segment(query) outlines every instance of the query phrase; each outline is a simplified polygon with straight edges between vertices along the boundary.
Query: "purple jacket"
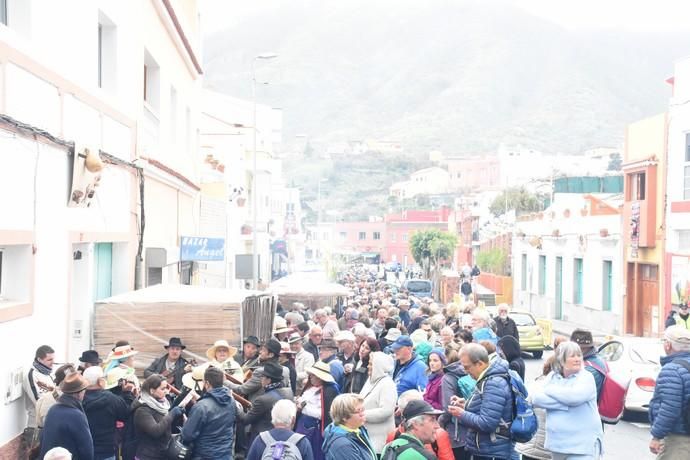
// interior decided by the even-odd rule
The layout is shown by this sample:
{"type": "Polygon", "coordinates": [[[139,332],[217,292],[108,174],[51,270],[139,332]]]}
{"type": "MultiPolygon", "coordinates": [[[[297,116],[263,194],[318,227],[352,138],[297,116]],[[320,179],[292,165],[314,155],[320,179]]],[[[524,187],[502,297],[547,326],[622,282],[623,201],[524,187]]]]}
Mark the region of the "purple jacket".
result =
{"type": "Polygon", "coordinates": [[[424,400],[433,406],[433,408],[439,410],[443,410],[442,405],[442,398],[441,387],[443,379],[443,372],[438,372],[430,375],[423,397],[424,400]]]}

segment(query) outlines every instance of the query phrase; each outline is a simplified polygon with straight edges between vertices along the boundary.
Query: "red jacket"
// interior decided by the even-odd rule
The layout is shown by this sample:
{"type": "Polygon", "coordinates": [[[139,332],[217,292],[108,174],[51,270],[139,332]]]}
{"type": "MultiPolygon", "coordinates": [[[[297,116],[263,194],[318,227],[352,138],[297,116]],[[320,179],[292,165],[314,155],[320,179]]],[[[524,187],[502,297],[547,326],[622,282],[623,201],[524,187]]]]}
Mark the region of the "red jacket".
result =
{"type": "Polygon", "coordinates": [[[425,401],[432,405],[434,409],[443,410],[442,405],[442,400],[441,387],[443,379],[443,372],[438,373],[430,375],[423,397],[424,401],[425,401]]]}

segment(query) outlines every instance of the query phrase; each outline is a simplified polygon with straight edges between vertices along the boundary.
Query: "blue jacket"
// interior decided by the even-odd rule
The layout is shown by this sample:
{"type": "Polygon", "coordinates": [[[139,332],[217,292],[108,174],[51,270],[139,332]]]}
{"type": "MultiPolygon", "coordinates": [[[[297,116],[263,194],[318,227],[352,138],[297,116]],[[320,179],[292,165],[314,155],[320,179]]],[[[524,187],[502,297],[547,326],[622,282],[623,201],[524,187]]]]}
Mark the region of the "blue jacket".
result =
{"type": "Polygon", "coordinates": [[[230,460],[232,456],[232,445],[236,413],[235,402],[225,387],[219,387],[205,393],[195,405],[191,408],[188,420],[184,425],[181,435],[182,440],[185,445],[193,444],[193,453],[192,458],[207,460],[230,460]]]}
{"type": "MultiPolygon", "coordinates": [[[[247,460],[261,460],[263,453],[267,446],[262,439],[261,436],[257,436],[252,443],[247,455],[247,460]]],[[[302,439],[295,444],[302,457],[302,460],[314,460],[313,452],[308,438],[302,436],[302,439]]],[[[287,441],[294,433],[293,431],[281,428],[275,428],[268,431],[272,438],[277,441],[287,441]]]]}
{"type": "Polygon", "coordinates": [[[94,460],[94,454],[93,443],[87,418],[84,412],[80,401],[69,394],[63,394],[58,398],[57,403],[50,408],[45,419],[40,442],[41,451],[40,458],[44,458],[45,454],[51,449],[58,446],[67,449],[72,455],[74,460],[94,460]]]}
{"type": "Polygon", "coordinates": [[[465,442],[466,448],[471,454],[476,455],[510,459],[512,448],[508,426],[512,419],[513,404],[510,386],[505,376],[509,371],[508,363],[499,357],[492,361],[482,377],[478,381],[474,391],[465,406],[465,410],[459,418],[460,424],[467,428],[465,442]]]}
{"type": "Polygon", "coordinates": [[[342,363],[335,354],[330,357],[322,361],[329,364],[331,374],[335,381],[341,391],[345,391],[345,374],[344,367],[342,363]]]}
{"type": "MultiPolygon", "coordinates": [[[[594,378],[596,386],[597,394],[597,402],[601,397],[601,393],[603,388],[603,384],[605,379],[605,375],[600,372],[593,367],[585,364],[585,369],[592,374],[594,378]]],[[[590,352],[583,356],[583,360],[591,362],[602,370],[606,370],[606,366],[603,360],[599,356],[595,349],[592,349],[590,352]]]]}
{"type": "Polygon", "coordinates": [[[405,391],[413,389],[423,392],[426,387],[428,380],[428,376],[426,375],[427,367],[414,353],[411,359],[406,364],[401,365],[399,361],[395,361],[395,367],[393,375],[393,378],[396,384],[398,396],[399,396],[405,391]]]}
{"type": "Polygon", "coordinates": [[[597,406],[596,389],[593,375],[585,370],[581,371],[565,379],[561,374],[552,372],[547,377],[543,388],[534,390],[531,395],[534,406],[546,409],[546,433],[545,448],[552,452],[574,455],[593,455],[596,441],[602,442],[603,438],[602,426],[597,406]]]}
{"type": "Polygon", "coordinates": [[[690,399],[690,373],[680,365],[671,361],[681,359],[690,362],[690,352],[682,352],[661,358],[662,368],[658,375],[654,393],[649,408],[649,417],[651,425],[651,435],[658,439],[663,439],[669,434],[689,434],[690,428],[683,425],[683,414],[690,399]]]}
{"type": "Polygon", "coordinates": [[[365,426],[359,427],[359,435],[358,435],[332,423],[326,427],[324,434],[324,439],[322,449],[325,455],[325,460],[340,460],[344,459],[351,460],[376,460],[376,455],[365,426]]]}

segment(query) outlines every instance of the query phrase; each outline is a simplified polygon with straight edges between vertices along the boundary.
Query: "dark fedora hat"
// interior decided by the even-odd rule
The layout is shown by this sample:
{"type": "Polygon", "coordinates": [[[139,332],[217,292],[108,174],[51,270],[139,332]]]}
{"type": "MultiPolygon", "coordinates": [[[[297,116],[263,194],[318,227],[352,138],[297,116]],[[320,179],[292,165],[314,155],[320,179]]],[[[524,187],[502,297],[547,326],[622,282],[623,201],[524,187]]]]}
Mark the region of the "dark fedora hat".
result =
{"type": "Polygon", "coordinates": [[[262,344],[260,343],[259,339],[255,336],[248,336],[244,339],[243,344],[247,343],[252,344],[258,347],[262,344]]]}
{"type": "Polygon", "coordinates": [[[102,359],[99,356],[98,352],[95,350],[87,350],[83,352],[80,357],[78,361],[85,363],[97,365],[102,363],[102,359]]]}
{"type": "Polygon", "coordinates": [[[270,352],[277,356],[281,353],[281,349],[282,349],[280,342],[274,339],[269,339],[269,340],[265,342],[263,346],[270,352]]]}
{"type": "Polygon", "coordinates": [[[186,347],[182,342],[180,338],[176,337],[170,337],[168,345],[164,346],[165,350],[172,346],[173,347],[178,347],[182,349],[185,349],[186,347]]]}
{"type": "Polygon", "coordinates": [[[274,381],[281,381],[283,377],[283,366],[273,361],[269,361],[264,364],[263,369],[262,375],[274,381]]]}

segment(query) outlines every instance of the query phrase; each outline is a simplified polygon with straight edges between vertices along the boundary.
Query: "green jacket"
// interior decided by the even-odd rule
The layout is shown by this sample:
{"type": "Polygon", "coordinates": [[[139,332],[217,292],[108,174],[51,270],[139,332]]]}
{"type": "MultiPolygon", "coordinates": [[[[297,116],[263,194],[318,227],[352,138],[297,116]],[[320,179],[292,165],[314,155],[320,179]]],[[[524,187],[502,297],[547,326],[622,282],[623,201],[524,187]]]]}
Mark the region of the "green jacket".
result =
{"type": "Polygon", "coordinates": [[[401,460],[436,460],[437,458],[434,454],[426,450],[422,442],[417,438],[411,434],[407,433],[402,433],[400,436],[384,446],[381,458],[386,460],[387,451],[390,449],[395,449],[394,455],[390,458],[401,460]]]}

